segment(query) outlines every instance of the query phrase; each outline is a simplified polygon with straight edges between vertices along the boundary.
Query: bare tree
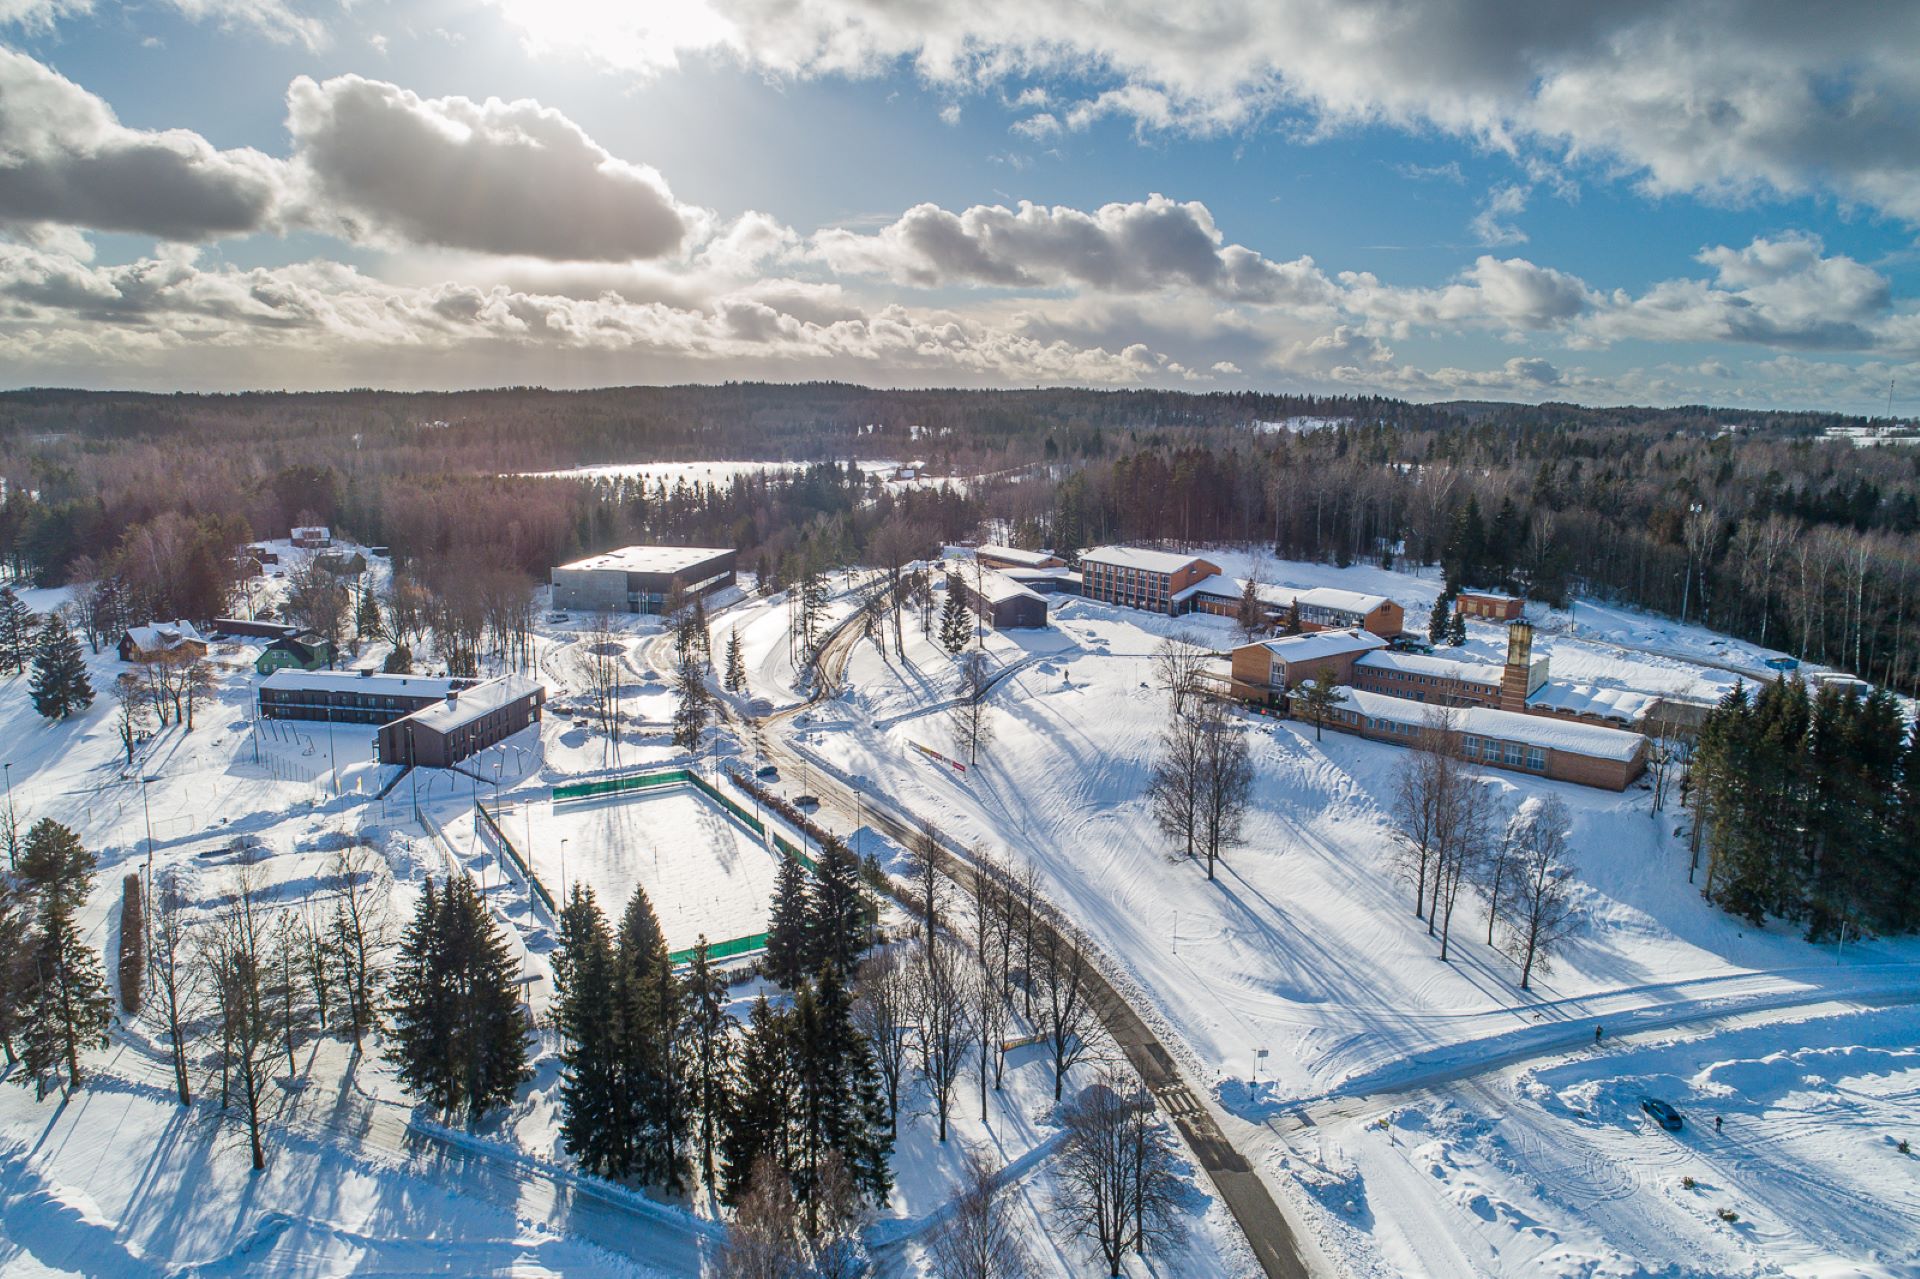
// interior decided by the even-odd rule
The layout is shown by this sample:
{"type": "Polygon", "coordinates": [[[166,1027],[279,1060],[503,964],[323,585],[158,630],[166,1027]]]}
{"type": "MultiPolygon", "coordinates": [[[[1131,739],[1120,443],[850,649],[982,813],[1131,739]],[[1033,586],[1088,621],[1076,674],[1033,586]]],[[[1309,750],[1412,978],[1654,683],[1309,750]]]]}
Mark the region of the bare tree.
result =
{"type": "Polygon", "coordinates": [[[1071,925],[1056,916],[1042,921],[1037,937],[1033,979],[1038,988],[1038,1019],[1036,1025],[1050,1056],[1054,1078],[1054,1100],[1061,1100],[1066,1073],[1092,1051],[1091,1037],[1096,1021],[1090,991],[1091,965],[1084,943],[1071,925]]]}
{"type": "Polygon", "coordinates": [[[1157,647],[1153,659],[1156,683],[1168,697],[1171,711],[1175,718],[1184,715],[1190,700],[1198,696],[1201,677],[1211,656],[1209,650],[1191,632],[1180,632],[1163,640],[1157,647]]]}
{"type": "Polygon", "coordinates": [[[278,1023],[268,1001],[270,950],[269,921],[262,897],[263,880],[257,863],[247,859],[235,868],[228,896],[216,915],[204,949],[205,979],[214,999],[221,1041],[222,1105],[229,1104],[232,1084],[237,1083],[246,1113],[253,1169],[264,1168],[262,1117],[272,1056],[277,1044],[278,1023]]]}
{"type": "Polygon", "coordinates": [[[1492,840],[1473,877],[1473,889],[1486,905],[1487,923],[1487,944],[1494,945],[1496,925],[1502,917],[1502,909],[1512,894],[1517,870],[1515,841],[1517,816],[1508,821],[1503,832],[1492,840]]]}
{"type": "Polygon", "coordinates": [[[330,871],[339,886],[331,927],[334,954],[339,968],[339,987],[345,1003],[348,1026],[357,1051],[376,1021],[376,956],[390,941],[391,914],[390,901],[391,884],[384,863],[365,844],[352,844],[336,852],[330,871]]]}
{"type": "Polygon", "coordinates": [[[915,1039],[917,1063],[936,1111],[939,1141],[946,1141],[954,1084],[963,1065],[971,1039],[968,980],[971,971],[960,948],[950,941],[930,939],[915,946],[913,975],[916,1012],[919,1024],[915,1039]]]}
{"type": "Polygon", "coordinates": [[[1197,847],[1206,753],[1205,735],[1197,717],[1176,713],[1162,735],[1161,752],[1151,770],[1147,794],[1157,827],[1170,839],[1182,843],[1186,857],[1193,858],[1197,847]]]}
{"type": "Polygon", "coordinates": [[[789,1176],[770,1156],[763,1155],[752,1169],[748,1186],[714,1258],[715,1274],[732,1279],[799,1279],[806,1271],[806,1257],[789,1176]]]}
{"type": "Polygon", "coordinates": [[[1517,884],[1504,941],[1505,953],[1521,966],[1521,989],[1529,989],[1532,970],[1548,971],[1559,945],[1576,927],[1579,919],[1571,898],[1574,884],[1569,855],[1570,814],[1558,796],[1530,801],[1516,818],[1515,852],[1517,884]]]}
{"type": "Polygon", "coordinates": [[[152,1011],[160,1021],[166,1036],[180,1105],[191,1104],[186,1047],[186,1027],[194,1014],[202,974],[192,958],[196,939],[187,919],[186,902],[177,871],[167,869],[159,879],[153,931],[153,952],[150,971],[159,998],[152,1011]]]}
{"type": "Polygon", "coordinates": [[[930,1250],[935,1279],[1026,1279],[1032,1273],[1033,1265],[1025,1231],[1016,1215],[1011,1192],[1001,1184],[999,1171],[988,1165],[978,1153],[969,1151],[961,1177],[961,1186],[949,1213],[935,1235],[930,1250]]]}
{"type": "Polygon", "coordinates": [[[130,768],[133,764],[135,748],[146,735],[152,723],[151,704],[147,690],[136,676],[129,672],[122,672],[115,680],[113,687],[115,702],[115,729],[124,749],[126,766],[130,768]]]}
{"type": "Polygon", "coordinates": [[[917,1015],[915,976],[897,948],[888,947],[875,950],[862,963],[855,978],[853,1020],[870,1047],[886,1098],[891,1133],[897,1136],[900,1096],[917,1015]]]}
{"type": "Polygon", "coordinates": [[[1151,1100],[1136,1083],[1117,1069],[1110,1069],[1062,1109],[1060,1118],[1068,1134],[1056,1162],[1055,1216],[1066,1234],[1090,1240],[1109,1275],[1119,1276],[1128,1250],[1140,1253],[1178,1241],[1185,1231],[1178,1207],[1182,1188],[1174,1144],[1154,1115],[1151,1100]]]}
{"type": "Polygon", "coordinates": [[[1239,842],[1255,776],[1246,738],[1224,706],[1217,702],[1203,702],[1194,718],[1200,723],[1201,765],[1196,806],[1200,846],[1206,859],[1208,881],[1214,878],[1216,862],[1223,856],[1225,849],[1239,842]]]}
{"type": "Polygon", "coordinates": [[[998,882],[989,855],[982,849],[977,855],[972,877],[974,916],[974,956],[977,966],[977,979],[971,983],[972,1002],[969,1013],[979,1043],[978,1070],[980,1116],[983,1124],[988,1120],[987,1099],[989,1065],[996,1059],[999,1042],[1005,1037],[1010,1019],[1002,975],[995,962],[993,914],[998,882]]]}
{"type": "Polygon", "coordinates": [[[923,822],[917,835],[908,851],[908,872],[917,901],[917,909],[922,939],[930,943],[937,934],[943,895],[943,880],[940,870],[941,849],[938,829],[929,822],[923,822]]]}
{"type": "Polygon", "coordinates": [[[1437,921],[1441,945],[1439,959],[1448,960],[1451,918],[1462,886],[1474,880],[1494,841],[1493,831],[1500,818],[1500,801],[1484,779],[1460,769],[1452,774],[1452,784],[1442,798],[1440,831],[1435,868],[1435,898],[1429,921],[1430,933],[1437,921]]]}
{"type": "Polygon", "coordinates": [[[1413,746],[1403,758],[1396,783],[1393,807],[1397,838],[1394,847],[1394,869],[1414,890],[1415,919],[1425,918],[1428,885],[1440,833],[1441,801],[1457,765],[1457,737],[1453,730],[1453,714],[1437,708],[1428,712],[1426,721],[1413,746]]]}
{"type": "Polygon", "coordinates": [[[573,671],[582,682],[589,712],[607,734],[617,754],[619,740],[619,694],[622,682],[621,635],[614,629],[611,614],[603,611],[596,614],[582,634],[573,654],[573,671]]]}
{"type": "Polygon", "coordinates": [[[958,745],[967,755],[969,764],[976,764],[980,748],[990,742],[992,737],[991,707],[987,699],[995,676],[993,666],[983,651],[971,648],[958,657],[959,687],[957,699],[950,714],[953,732],[958,745]]]}

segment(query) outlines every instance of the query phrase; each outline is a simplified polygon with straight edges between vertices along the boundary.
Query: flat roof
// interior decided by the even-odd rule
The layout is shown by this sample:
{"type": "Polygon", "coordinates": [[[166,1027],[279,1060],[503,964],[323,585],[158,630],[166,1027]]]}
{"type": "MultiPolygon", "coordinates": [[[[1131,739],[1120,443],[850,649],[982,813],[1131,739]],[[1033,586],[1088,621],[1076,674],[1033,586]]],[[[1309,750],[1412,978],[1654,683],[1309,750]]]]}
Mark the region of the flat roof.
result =
{"type": "Polygon", "coordinates": [[[1355,652],[1370,651],[1385,647],[1387,641],[1372,633],[1359,630],[1328,630],[1259,641],[1254,646],[1266,648],[1277,657],[1290,664],[1333,658],[1355,652]]]}
{"type": "Polygon", "coordinates": [[[1633,760],[1644,746],[1645,739],[1638,733],[1546,716],[1476,707],[1449,708],[1352,688],[1343,688],[1341,706],[1365,716],[1395,723],[1425,727],[1430,715],[1446,715],[1458,732],[1536,746],[1570,754],[1623,761],[1633,760]]]}
{"type": "Polygon", "coordinates": [[[1050,551],[1044,550],[1027,550],[996,544],[985,544],[976,548],[974,554],[976,558],[988,557],[1036,568],[1047,567],[1046,561],[1060,558],[1050,551]]]}
{"type": "Polygon", "coordinates": [[[463,691],[451,700],[445,698],[404,718],[443,734],[451,732],[479,718],[540,690],[542,686],[533,679],[518,675],[509,675],[485,681],[463,691]]]}
{"type": "Polygon", "coordinates": [[[1381,651],[1369,653],[1355,663],[1360,666],[1497,686],[1501,683],[1504,668],[1490,663],[1466,661],[1422,655],[1381,651]]]}
{"type": "Polygon", "coordinates": [[[633,545],[585,557],[576,561],[556,566],[553,571],[616,571],[646,573],[677,573],[717,557],[733,553],[731,548],[715,548],[633,545]]]}
{"type": "Polygon", "coordinates": [[[1351,611],[1363,615],[1391,602],[1387,596],[1368,594],[1330,587],[1317,587],[1298,592],[1294,597],[1297,603],[1351,611]]]}
{"type": "Polygon", "coordinates": [[[1471,588],[1463,588],[1457,593],[1462,596],[1471,596],[1483,599],[1505,602],[1522,602],[1520,597],[1501,592],[1471,588]]]}
{"type": "MultiPolygon", "coordinates": [[[[983,568],[978,575],[979,593],[990,602],[996,604],[1012,598],[1028,598],[1044,603],[1044,596],[1000,572],[983,568]]],[[[975,585],[975,573],[969,569],[949,570],[950,577],[956,578],[970,589],[975,585]]]]}
{"type": "Polygon", "coordinates": [[[1202,559],[1197,555],[1122,546],[1104,546],[1094,548],[1081,554],[1081,563],[1094,562],[1158,573],[1175,573],[1202,559]]]}
{"type": "Polygon", "coordinates": [[[322,692],[354,692],[390,696],[402,695],[444,697],[454,684],[454,680],[448,677],[391,674],[358,670],[304,671],[283,667],[261,681],[260,688],[287,691],[322,692]]]}

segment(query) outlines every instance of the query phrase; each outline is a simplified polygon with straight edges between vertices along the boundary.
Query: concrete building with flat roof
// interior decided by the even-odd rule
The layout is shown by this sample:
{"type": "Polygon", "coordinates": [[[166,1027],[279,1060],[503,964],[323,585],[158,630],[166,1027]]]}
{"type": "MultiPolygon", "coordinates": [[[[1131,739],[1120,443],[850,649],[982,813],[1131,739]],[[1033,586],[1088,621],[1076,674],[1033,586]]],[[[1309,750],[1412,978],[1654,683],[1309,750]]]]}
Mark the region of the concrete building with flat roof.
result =
{"type": "Polygon", "coordinates": [[[551,569],[552,607],[597,612],[661,614],[676,591],[689,598],[709,594],[735,584],[735,553],[733,549],[634,545],[594,555],[551,569]]]}

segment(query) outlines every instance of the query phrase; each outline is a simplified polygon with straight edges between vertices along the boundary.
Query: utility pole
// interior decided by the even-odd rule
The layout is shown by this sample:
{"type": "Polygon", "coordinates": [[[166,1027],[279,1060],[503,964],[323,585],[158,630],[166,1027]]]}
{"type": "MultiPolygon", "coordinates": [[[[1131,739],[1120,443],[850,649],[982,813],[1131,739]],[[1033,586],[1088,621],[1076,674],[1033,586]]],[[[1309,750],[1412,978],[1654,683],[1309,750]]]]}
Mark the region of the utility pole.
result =
{"type": "Polygon", "coordinates": [[[151,955],[152,899],[153,848],[154,844],[148,795],[149,776],[143,774],[140,781],[146,833],[145,883],[143,889],[143,940],[146,954],[151,955]]]}

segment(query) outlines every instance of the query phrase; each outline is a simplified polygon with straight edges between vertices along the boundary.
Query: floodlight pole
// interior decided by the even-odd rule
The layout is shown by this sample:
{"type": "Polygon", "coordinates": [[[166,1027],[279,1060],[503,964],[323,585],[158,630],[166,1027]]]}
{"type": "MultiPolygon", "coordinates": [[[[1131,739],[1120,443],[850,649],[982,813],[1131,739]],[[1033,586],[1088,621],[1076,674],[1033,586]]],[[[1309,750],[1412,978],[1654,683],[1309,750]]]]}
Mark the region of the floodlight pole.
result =
{"type": "Polygon", "coordinates": [[[562,886],[562,899],[563,905],[568,898],[566,866],[565,856],[568,839],[563,837],[560,842],[560,863],[562,886]]]}

